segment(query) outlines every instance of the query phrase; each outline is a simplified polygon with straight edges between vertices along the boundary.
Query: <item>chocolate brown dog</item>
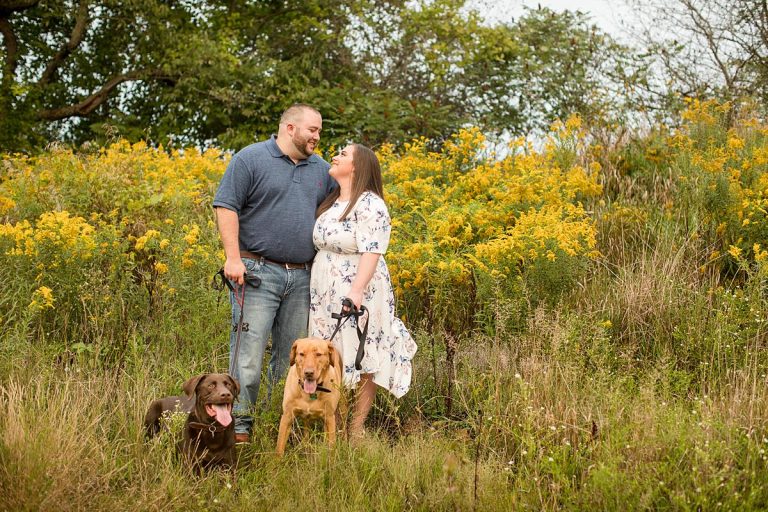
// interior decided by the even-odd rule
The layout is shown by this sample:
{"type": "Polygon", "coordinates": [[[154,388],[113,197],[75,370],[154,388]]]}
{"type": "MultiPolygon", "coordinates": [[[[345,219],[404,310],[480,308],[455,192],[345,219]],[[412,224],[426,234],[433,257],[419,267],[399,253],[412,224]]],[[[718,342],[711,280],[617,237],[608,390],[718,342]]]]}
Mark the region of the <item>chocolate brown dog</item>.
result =
{"type": "Polygon", "coordinates": [[[227,374],[212,373],[195,376],[186,381],[182,388],[186,396],[170,396],[155,400],[150,405],[145,417],[144,424],[148,438],[157,434],[161,427],[161,418],[164,412],[188,412],[182,438],[176,447],[188,463],[206,468],[218,465],[233,465],[235,458],[234,422],[231,414],[233,401],[239,394],[239,383],[227,374]]]}

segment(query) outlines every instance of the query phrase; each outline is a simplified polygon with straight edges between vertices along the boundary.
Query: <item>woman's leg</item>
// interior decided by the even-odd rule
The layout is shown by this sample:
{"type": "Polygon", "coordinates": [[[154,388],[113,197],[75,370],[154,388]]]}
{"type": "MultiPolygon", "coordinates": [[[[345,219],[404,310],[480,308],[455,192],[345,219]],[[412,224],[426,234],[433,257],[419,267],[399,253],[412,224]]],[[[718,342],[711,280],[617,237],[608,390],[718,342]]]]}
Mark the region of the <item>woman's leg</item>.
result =
{"type": "Polygon", "coordinates": [[[376,393],[376,384],[374,383],[372,374],[362,374],[358,387],[352,417],[349,426],[349,438],[361,437],[364,432],[364,427],[365,421],[373,405],[376,393]]]}

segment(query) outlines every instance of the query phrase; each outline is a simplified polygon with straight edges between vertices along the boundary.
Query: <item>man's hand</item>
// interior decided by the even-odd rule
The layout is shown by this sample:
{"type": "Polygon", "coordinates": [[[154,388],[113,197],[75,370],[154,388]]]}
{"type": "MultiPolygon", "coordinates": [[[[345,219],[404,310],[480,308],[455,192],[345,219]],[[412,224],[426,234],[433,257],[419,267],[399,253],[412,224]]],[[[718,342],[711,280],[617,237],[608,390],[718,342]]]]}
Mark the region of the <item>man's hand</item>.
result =
{"type": "Polygon", "coordinates": [[[234,283],[236,283],[241,286],[244,284],[244,275],[247,269],[240,258],[232,259],[227,259],[223,268],[225,277],[234,283]]]}

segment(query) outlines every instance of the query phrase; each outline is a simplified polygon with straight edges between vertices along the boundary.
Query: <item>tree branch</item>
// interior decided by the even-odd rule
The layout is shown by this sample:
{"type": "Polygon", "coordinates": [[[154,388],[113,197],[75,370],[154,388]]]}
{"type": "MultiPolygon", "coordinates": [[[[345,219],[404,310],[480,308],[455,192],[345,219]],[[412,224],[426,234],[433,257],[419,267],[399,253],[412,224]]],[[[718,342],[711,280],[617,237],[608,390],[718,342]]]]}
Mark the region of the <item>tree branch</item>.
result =
{"type": "Polygon", "coordinates": [[[6,53],[5,61],[3,65],[3,83],[9,83],[14,77],[18,62],[18,40],[9,19],[10,15],[15,12],[19,12],[32,7],[38,4],[40,0],[0,0],[0,34],[2,34],[6,53]]]}
{"type": "Polygon", "coordinates": [[[690,0],[682,0],[682,4],[688,9],[691,19],[701,35],[705,38],[708,47],[709,47],[711,55],[722,74],[729,91],[733,92],[733,78],[729,70],[720,57],[719,46],[712,26],[706,18],[696,7],[690,0]]]}
{"type": "Polygon", "coordinates": [[[765,46],[768,47],[768,3],[766,0],[762,0],[760,3],[760,15],[759,13],[761,23],[758,24],[758,30],[760,34],[760,38],[765,46]]]}
{"type": "Polygon", "coordinates": [[[54,121],[72,117],[85,117],[106,101],[110,93],[121,83],[159,77],[163,74],[158,70],[136,70],[112,78],[100,89],[77,104],[58,108],[42,110],[36,113],[36,118],[40,120],[50,121],[54,121]]]}
{"type": "Polygon", "coordinates": [[[18,41],[10,22],[5,16],[0,16],[0,34],[2,34],[5,48],[6,57],[5,57],[3,77],[3,82],[8,82],[12,80],[15,75],[18,59],[18,41]]]}
{"type": "Polygon", "coordinates": [[[38,4],[40,0],[0,0],[0,16],[6,16],[14,12],[21,11],[32,7],[38,4]]]}
{"type": "Polygon", "coordinates": [[[77,48],[84,38],[89,19],[88,18],[88,12],[89,4],[88,0],[82,0],[79,5],[75,21],[75,25],[68,41],[64,43],[58,51],[47,65],[38,83],[39,86],[44,86],[51,82],[56,72],[70,54],[77,48]]]}

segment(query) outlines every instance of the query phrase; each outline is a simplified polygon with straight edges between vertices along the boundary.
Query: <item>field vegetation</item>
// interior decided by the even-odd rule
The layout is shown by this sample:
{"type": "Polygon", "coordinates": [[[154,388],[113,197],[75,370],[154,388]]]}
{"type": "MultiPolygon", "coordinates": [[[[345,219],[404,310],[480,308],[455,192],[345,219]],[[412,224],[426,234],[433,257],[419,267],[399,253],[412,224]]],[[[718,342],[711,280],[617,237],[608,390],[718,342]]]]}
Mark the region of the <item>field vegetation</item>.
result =
{"type": "Polygon", "coordinates": [[[54,145],[38,156],[4,155],[0,176],[0,510],[286,510],[332,507],[341,510],[512,510],[597,509],[743,510],[768,508],[768,357],[766,333],[768,254],[768,127],[745,107],[736,113],[729,104],[691,101],[677,131],[659,129],[615,150],[598,145],[576,117],[555,125],[542,145],[514,141],[503,159],[490,152],[479,129],[461,130],[437,152],[426,139],[381,149],[387,199],[393,219],[393,242],[387,255],[397,290],[398,308],[419,342],[412,390],[400,401],[380,394],[364,442],[327,449],[318,431],[308,439],[294,439],[284,460],[274,457],[281,389],[258,411],[254,442],[239,449],[239,468],[195,477],[174,456],[173,438],[184,419],[173,418],[170,431],[147,443],[140,422],[151,398],[180,392],[181,382],[195,373],[227,370],[229,307],[226,296],[210,286],[223,257],[209,204],[229,156],[218,151],[173,151],[121,141],[76,152],[54,145]]]}

